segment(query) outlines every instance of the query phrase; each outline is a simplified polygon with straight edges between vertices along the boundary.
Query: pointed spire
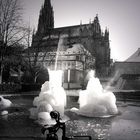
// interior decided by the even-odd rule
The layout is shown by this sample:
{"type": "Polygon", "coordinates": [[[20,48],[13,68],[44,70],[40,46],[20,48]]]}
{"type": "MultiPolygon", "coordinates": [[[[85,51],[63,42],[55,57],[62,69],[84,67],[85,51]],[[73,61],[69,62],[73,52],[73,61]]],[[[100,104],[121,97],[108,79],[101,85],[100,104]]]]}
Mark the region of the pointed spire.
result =
{"type": "Polygon", "coordinates": [[[82,25],[82,20],[80,20],[80,25],[82,25]]]}
{"type": "Polygon", "coordinates": [[[53,28],[54,28],[54,17],[53,6],[52,8],[50,0],[45,0],[44,3],[44,4],[41,9],[40,12],[38,23],[38,28],[37,33],[40,34],[47,34],[45,35],[49,34],[49,30],[53,28]]]}
{"type": "Polygon", "coordinates": [[[95,19],[94,17],[94,22],[99,23],[98,15],[97,13],[95,19]]]}
{"type": "Polygon", "coordinates": [[[44,7],[51,7],[51,3],[50,0],[45,0],[44,5],[44,7]]]}
{"type": "Polygon", "coordinates": [[[105,30],[106,34],[108,32],[108,28],[106,26],[105,30]]]}
{"type": "Polygon", "coordinates": [[[101,35],[101,29],[98,17],[98,14],[96,14],[96,18],[95,16],[93,23],[94,27],[96,33],[100,33],[101,35]]]}
{"type": "Polygon", "coordinates": [[[105,35],[104,36],[106,40],[109,40],[109,29],[106,27],[105,31],[105,35]]]}

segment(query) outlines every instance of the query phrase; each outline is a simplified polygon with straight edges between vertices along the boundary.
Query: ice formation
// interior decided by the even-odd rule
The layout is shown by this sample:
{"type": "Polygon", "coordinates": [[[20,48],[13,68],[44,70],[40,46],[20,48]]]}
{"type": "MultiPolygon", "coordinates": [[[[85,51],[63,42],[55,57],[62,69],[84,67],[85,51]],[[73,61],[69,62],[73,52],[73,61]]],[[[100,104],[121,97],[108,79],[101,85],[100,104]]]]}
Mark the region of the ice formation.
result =
{"type": "Polygon", "coordinates": [[[10,100],[6,99],[1,96],[0,97],[0,113],[1,115],[5,115],[8,114],[7,108],[11,107],[12,103],[10,100]]]}
{"type": "Polygon", "coordinates": [[[75,108],[72,108],[71,111],[77,113],[77,114],[89,117],[103,117],[117,114],[118,112],[118,110],[116,104],[116,99],[113,93],[108,91],[104,91],[100,82],[98,78],[95,77],[95,72],[91,70],[88,74],[88,76],[87,76],[89,80],[87,85],[86,90],[84,90],[80,91],[79,96],[79,109],[75,108]]]}
{"type": "Polygon", "coordinates": [[[45,82],[42,86],[41,91],[39,95],[40,96],[35,97],[33,103],[33,104],[35,107],[30,109],[31,118],[38,119],[38,122],[41,124],[47,124],[52,123],[51,117],[50,116],[50,112],[54,110],[58,111],[62,117],[64,114],[64,108],[66,104],[66,95],[64,90],[62,86],[62,71],[58,70],[59,71],[49,71],[50,80],[45,82]]]}

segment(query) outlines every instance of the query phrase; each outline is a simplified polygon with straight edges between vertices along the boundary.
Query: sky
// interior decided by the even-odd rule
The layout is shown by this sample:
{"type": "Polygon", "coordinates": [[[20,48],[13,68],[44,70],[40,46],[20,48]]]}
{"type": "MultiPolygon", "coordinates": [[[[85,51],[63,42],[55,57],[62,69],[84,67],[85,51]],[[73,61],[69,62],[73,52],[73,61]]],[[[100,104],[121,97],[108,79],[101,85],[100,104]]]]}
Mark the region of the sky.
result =
{"type": "MultiPolygon", "coordinates": [[[[136,51],[140,46],[140,0],[51,0],[54,12],[54,21],[55,27],[62,27],[67,26],[78,25],[82,20],[82,24],[86,24],[93,20],[97,13],[99,18],[99,19],[102,31],[103,30],[104,31],[106,27],[109,28],[110,38],[111,58],[115,60],[116,61],[124,61],[136,51]]],[[[23,14],[23,18],[26,23],[30,23],[31,27],[37,28],[38,20],[39,16],[39,12],[44,1],[45,0],[22,0],[23,8],[24,9],[23,14]]]]}

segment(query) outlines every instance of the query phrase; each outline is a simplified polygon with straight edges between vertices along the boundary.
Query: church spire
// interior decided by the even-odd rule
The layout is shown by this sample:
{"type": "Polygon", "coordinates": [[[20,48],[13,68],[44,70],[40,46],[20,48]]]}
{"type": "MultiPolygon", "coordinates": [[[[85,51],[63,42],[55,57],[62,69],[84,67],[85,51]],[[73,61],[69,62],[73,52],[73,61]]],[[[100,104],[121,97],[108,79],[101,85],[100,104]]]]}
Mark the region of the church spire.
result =
{"type": "Polygon", "coordinates": [[[106,40],[109,40],[109,29],[108,31],[107,26],[105,30],[105,35],[104,36],[106,40]]]}
{"type": "Polygon", "coordinates": [[[47,6],[51,7],[51,3],[50,0],[45,0],[44,4],[44,8],[46,6],[47,8],[47,6]]]}
{"type": "Polygon", "coordinates": [[[93,22],[95,30],[96,33],[100,33],[101,35],[101,29],[98,17],[98,14],[96,14],[96,17],[95,17],[93,22]]]}
{"type": "Polygon", "coordinates": [[[44,4],[41,9],[40,12],[38,23],[38,27],[37,32],[38,34],[47,35],[49,34],[49,30],[54,28],[54,16],[53,7],[51,5],[51,1],[49,0],[45,0],[44,3],[44,4]]]}
{"type": "Polygon", "coordinates": [[[98,15],[97,13],[95,19],[94,17],[94,22],[97,23],[99,23],[98,15]]]}

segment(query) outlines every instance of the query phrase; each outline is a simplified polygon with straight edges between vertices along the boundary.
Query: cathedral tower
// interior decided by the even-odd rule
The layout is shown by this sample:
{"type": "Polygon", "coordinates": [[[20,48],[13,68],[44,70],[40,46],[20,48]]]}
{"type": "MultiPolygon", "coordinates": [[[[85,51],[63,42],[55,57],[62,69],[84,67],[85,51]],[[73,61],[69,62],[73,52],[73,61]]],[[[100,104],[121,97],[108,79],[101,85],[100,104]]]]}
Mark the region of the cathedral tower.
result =
{"type": "Polygon", "coordinates": [[[50,31],[50,29],[54,28],[54,17],[53,6],[52,8],[50,0],[45,0],[44,4],[41,9],[40,12],[38,23],[38,25],[37,34],[42,35],[48,35],[50,31]]]}
{"type": "MultiPolygon", "coordinates": [[[[107,28],[104,33],[101,29],[101,28],[98,16],[98,14],[97,14],[92,23],[86,24],[82,24],[78,25],[55,28],[54,27],[54,15],[53,8],[51,4],[51,0],[45,0],[40,12],[38,23],[38,28],[36,34],[33,35],[32,43],[32,47],[36,49],[38,47],[40,51],[45,52],[49,51],[50,52],[54,52],[57,50],[60,33],[62,36],[63,34],[68,37],[65,37],[65,51],[69,48],[74,44],[80,44],[84,46],[84,48],[88,50],[95,59],[96,60],[91,63],[93,64],[94,62],[94,66],[96,70],[97,76],[100,77],[106,76],[109,74],[110,66],[110,51],[109,36],[109,32],[107,28]]],[[[87,61],[83,62],[87,64],[87,61]]],[[[68,64],[64,62],[64,64],[68,65],[68,64]]],[[[85,69],[83,66],[83,70],[85,69]]]]}

